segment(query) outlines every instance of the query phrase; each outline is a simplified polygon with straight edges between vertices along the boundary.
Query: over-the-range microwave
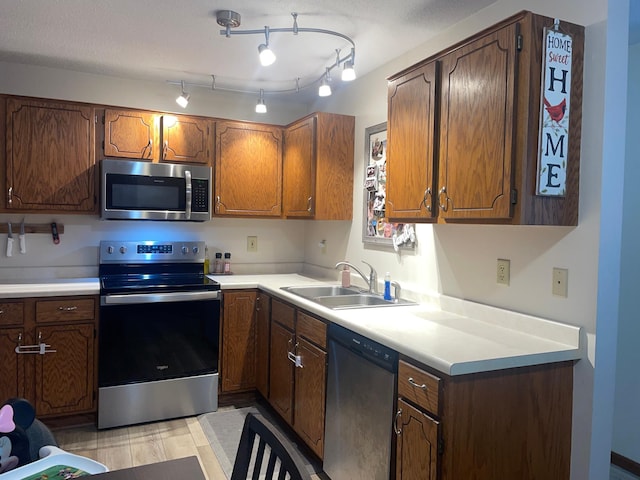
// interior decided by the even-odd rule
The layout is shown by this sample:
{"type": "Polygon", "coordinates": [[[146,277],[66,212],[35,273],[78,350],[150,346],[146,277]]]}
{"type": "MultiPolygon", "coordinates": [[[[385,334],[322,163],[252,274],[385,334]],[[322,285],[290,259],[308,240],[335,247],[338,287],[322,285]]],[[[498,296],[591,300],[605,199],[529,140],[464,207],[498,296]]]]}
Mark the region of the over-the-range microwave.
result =
{"type": "Polygon", "coordinates": [[[101,180],[101,219],[125,219],[191,221],[206,221],[211,219],[212,190],[211,167],[126,160],[105,159],[100,162],[101,180]]]}

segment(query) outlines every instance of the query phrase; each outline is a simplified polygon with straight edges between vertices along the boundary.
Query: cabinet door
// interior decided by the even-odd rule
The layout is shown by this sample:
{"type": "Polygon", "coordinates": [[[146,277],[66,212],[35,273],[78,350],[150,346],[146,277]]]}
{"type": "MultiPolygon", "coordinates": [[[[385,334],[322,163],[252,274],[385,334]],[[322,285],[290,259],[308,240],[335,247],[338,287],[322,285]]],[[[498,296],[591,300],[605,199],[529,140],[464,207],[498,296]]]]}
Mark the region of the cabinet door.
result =
{"type": "Polygon", "coordinates": [[[396,480],[436,480],[438,469],[438,437],[439,423],[424,413],[410,405],[401,399],[398,399],[398,415],[395,426],[401,433],[397,435],[396,452],[396,480]]]}
{"type": "Polygon", "coordinates": [[[314,213],[315,193],[315,171],[316,167],[315,144],[316,120],[314,116],[287,128],[284,133],[283,192],[283,208],[285,216],[298,217],[313,217],[314,213]]]}
{"type": "Polygon", "coordinates": [[[434,61],[392,80],[388,87],[388,106],[386,184],[386,214],[389,219],[410,220],[433,219],[437,211],[433,203],[436,173],[435,168],[435,130],[437,63],[434,61]]]}
{"type": "Polygon", "coordinates": [[[14,397],[22,397],[25,395],[24,390],[24,380],[25,374],[24,363],[25,355],[17,354],[14,349],[21,343],[21,338],[24,338],[24,332],[22,328],[0,328],[0,379],[0,397],[1,401],[14,397]]]}
{"type": "Polygon", "coordinates": [[[294,428],[312,450],[321,458],[323,457],[324,437],[326,368],[327,356],[326,352],[303,339],[298,337],[296,347],[296,354],[301,357],[301,366],[295,369],[295,387],[294,428]]]}
{"type": "Polygon", "coordinates": [[[215,213],[222,215],[255,216],[280,216],[282,211],[282,128],[274,126],[233,122],[218,122],[216,130],[215,193],[215,213]]]}
{"type": "Polygon", "coordinates": [[[158,160],[159,156],[158,139],[158,128],[159,116],[152,112],[129,110],[120,110],[106,109],[105,114],[104,128],[105,128],[104,157],[116,157],[134,159],[158,160]]]}
{"type": "Polygon", "coordinates": [[[512,24],[479,38],[442,58],[441,126],[440,133],[438,201],[441,219],[509,219],[512,213],[511,195],[514,156],[513,151],[515,125],[515,87],[517,52],[516,45],[516,25],[512,24]]]}
{"type": "Polygon", "coordinates": [[[41,355],[35,355],[35,386],[36,396],[35,409],[37,415],[48,415],[85,412],[93,409],[95,392],[94,323],[78,324],[69,325],[57,325],[37,327],[36,341],[47,344],[47,350],[55,351],[41,355]]]}
{"type": "Polygon", "coordinates": [[[230,392],[246,390],[255,388],[256,382],[256,335],[255,306],[257,293],[253,291],[223,293],[222,353],[221,366],[222,392],[230,392]]]}
{"type": "Polygon", "coordinates": [[[213,165],[213,122],[206,119],[184,116],[162,115],[161,122],[162,161],[194,164],[213,165]]]}
{"type": "Polygon", "coordinates": [[[8,209],[31,210],[57,210],[80,212],[94,212],[96,205],[94,189],[95,137],[94,109],[90,106],[9,98],[7,102],[7,152],[6,181],[7,205],[8,209]]]}
{"type": "Polygon", "coordinates": [[[294,333],[272,319],[271,330],[270,355],[270,378],[269,401],[276,411],[291,425],[293,420],[294,364],[289,360],[288,356],[289,352],[293,352],[294,333]]]}
{"type": "Polygon", "coordinates": [[[256,300],[256,320],[257,336],[256,359],[256,388],[265,398],[269,398],[269,359],[270,331],[271,297],[260,291],[256,300]]]}

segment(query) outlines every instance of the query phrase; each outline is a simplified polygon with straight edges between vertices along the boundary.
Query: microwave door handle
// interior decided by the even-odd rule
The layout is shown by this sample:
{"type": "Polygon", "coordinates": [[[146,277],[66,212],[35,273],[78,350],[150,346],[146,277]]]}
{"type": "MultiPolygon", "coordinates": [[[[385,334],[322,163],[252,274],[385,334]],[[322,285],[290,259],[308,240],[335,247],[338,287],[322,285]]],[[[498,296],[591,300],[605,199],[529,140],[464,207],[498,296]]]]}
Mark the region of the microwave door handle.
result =
{"type": "Polygon", "coordinates": [[[186,197],[185,216],[186,220],[191,220],[192,200],[192,179],[190,170],[185,170],[186,192],[186,197]]]}

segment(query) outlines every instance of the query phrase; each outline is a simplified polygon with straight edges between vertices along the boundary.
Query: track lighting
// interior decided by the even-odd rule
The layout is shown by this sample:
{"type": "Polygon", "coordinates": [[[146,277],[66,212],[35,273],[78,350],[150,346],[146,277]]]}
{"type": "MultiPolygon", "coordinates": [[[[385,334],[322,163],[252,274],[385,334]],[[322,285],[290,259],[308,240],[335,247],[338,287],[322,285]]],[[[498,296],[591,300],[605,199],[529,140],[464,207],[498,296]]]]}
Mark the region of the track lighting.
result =
{"type": "Polygon", "coordinates": [[[267,66],[271,65],[275,62],[276,58],[275,54],[273,52],[269,47],[269,27],[265,26],[265,43],[260,45],[259,45],[258,49],[260,61],[262,66],[267,66]]]}
{"type": "Polygon", "coordinates": [[[190,98],[190,94],[186,93],[185,91],[184,82],[181,82],[181,88],[182,86],[181,94],[176,99],[176,103],[183,108],[186,108],[189,102],[190,98]]]}
{"type": "Polygon", "coordinates": [[[267,113],[267,108],[265,103],[264,102],[264,91],[262,88],[260,91],[260,95],[258,103],[256,104],[255,111],[257,113],[267,113]]]}
{"type": "Polygon", "coordinates": [[[293,93],[320,83],[318,93],[321,97],[331,95],[330,77],[329,72],[336,67],[343,66],[341,77],[342,81],[353,81],[356,77],[354,68],[355,56],[355,44],[352,39],[341,33],[330,30],[314,28],[299,28],[297,22],[297,13],[291,13],[293,20],[293,28],[271,28],[265,25],[264,29],[250,30],[231,30],[240,26],[241,14],[228,10],[218,10],[216,14],[217,23],[225,28],[219,32],[229,38],[234,35],[265,35],[265,42],[258,46],[259,57],[262,65],[267,66],[275,62],[276,57],[269,45],[269,35],[275,33],[291,33],[295,35],[306,32],[329,35],[341,38],[349,43],[350,53],[340,59],[340,50],[336,48],[336,58],[334,63],[328,67],[320,77],[301,87],[298,76],[295,80],[295,88],[274,91],[270,93],[293,93]]]}

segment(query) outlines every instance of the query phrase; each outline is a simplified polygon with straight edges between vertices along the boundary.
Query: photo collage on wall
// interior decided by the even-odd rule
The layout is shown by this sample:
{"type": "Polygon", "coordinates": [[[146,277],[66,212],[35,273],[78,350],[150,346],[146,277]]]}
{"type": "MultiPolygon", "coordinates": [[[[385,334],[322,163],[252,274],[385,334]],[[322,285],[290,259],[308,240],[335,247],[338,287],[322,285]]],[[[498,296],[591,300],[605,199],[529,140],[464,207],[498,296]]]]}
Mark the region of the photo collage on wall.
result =
{"type": "Polygon", "coordinates": [[[387,168],[387,136],[386,123],[367,128],[365,138],[366,156],[365,179],[364,183],[365,215],[366,222],[363,234],[363,241],[373,243],[388,243],[396,248],[400,246],[413,243],[415,239],[413,232],[413,225],[408,225],[410,229],[405,229],[405,224],[388,222],[386,216],[386,190],[387,168]]]}

